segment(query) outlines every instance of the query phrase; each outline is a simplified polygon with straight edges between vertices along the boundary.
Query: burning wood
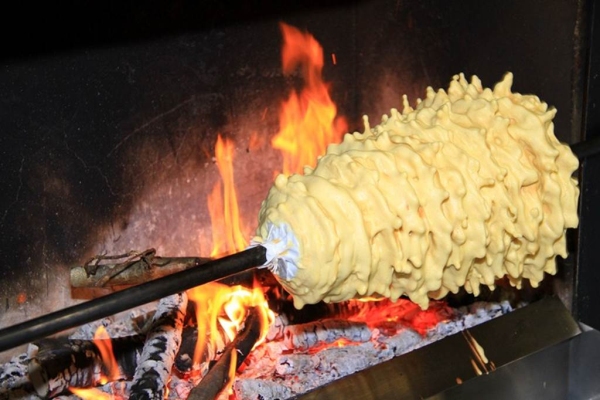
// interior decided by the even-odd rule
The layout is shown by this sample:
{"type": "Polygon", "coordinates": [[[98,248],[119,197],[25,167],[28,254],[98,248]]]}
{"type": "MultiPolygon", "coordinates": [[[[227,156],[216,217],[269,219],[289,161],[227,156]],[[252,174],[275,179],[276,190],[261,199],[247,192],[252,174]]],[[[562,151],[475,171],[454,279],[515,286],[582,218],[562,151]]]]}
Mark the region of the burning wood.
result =
{"type": "Polygon", "coordinates": [[[338,340],[343,339],[353,342],[367,342],[371,337],[371,332],[366,323],[360,322],[356,322],[340,319],[327,319],[310,323],[289,326],[284,329],[284,343],[290,349],[305,350],[314,346],[320,343],[332,343],[338,340]]]}
{"type": "MultiPolygon", "coordinates": [[[[251,307],[250,318],[245,310],[242,326],[233,341],[223,350],[218,362],[204,378],[197,391],[202,391],[204,397],[209,393],[202,389],[208,385],[214,393],[218,393],[226,380],[231,363],[226,354],[238,356],[235,368],[244,363],[244,367],[236,376],[233,386],[234,398],[243,399],[257,397],[287,399],[328,383],[333,380],[387,360],[510,311],[508,303],[479,303],[459,309],[450,315],[441,306],[436,310],[445,319],[421,334],[409,326],[419,323],[419,318],[400,319],[386,329],[380,330],[377,324],[370,326],[337,318],[315,322],[312,326],[332,331],[331,337],[338,337],[340,331],[349,338],[364,339],[368,331],[369,340],[362,342],[344,339],[325,344],[320,342],[305,350],[288,349],[289,341],[283,332],[294,330],[300,336],[309,331],[311,324],[306,323],[298,326],[288,325],[287,318],[283,315],[273,320],[269,334],[261,333],[270,339],[247,354],[254,344],[256,332],[246,332],[256,326],[256,307],[251,307]]],[[[29,363],[29,355],[23,355],[5,366],[0,373],[0,400],[9,399],[20,393],[26,393],[32,399],[38,398],[26,371],[29,363]]],[[[140,356],[142,345],[133,340],[142,340],[147,336],[135,332],[129,337],[113,339],[113,348],[121,373],[121,379],[131,379],[135,366],[124,367],[122,357],[127,343],[136,349],[132,353],[140,356]]],[[[169,378],[158,377],[157,381],[165,382],[170,379],[169,400],[187,398],[193,385],[193,380],[173,375],[168,362],[158,369],[169,378]]],[[[169,306],[166,299],[152,318],[152,312],[146,313],[146,320],[152,320],[153,326],[170,326],[170,321],[164,325],[156,321],[166,321],[160,315],[180,314],[184,306],[170,297],[169,306]]],[[[173,359],[163,354],[156,345],[148,346],[148,354],[154,353],[154,359],[147,357],[148,362],[138,361],[139,366],[152,364],[146,369],[137,366],[138,376],[144,375],[141,371],[157,370],[157,360],[173,359]]],[[[94,383],[100,375],[99,354],[92,341],[71,340],[81,343],[81,348],[92,348],[95,376],[94,383]]],[[[124,396],[134,392],[135,382],[126,380],[118,394],[124,396]]],[[[163,389],[150,389],[144,392],[144,398],[152,398],[163,389]]],[[[113,333],[123,330],[112,323],[106,329],[113,333]]],[[[114,385],[100,388],[110,392],[119,386],[114,385]]],[[[75,397],[59,395],[61,399],[71,400],[75,397]]],[[[49,390],[48,398],[59,394],[55,389],[51,395],[49,390]]],[[[300,342],[313,344],[313,340],[300,342]]],[[[147,323],[138,321],[135,325],[147,323]]],[[[55,340],[53,346],[59,346],[55,340]]],[[[225,398],[223,393],[219,399],[225,398]]],[[[81,328],[88,331],[88,327],[81,328]]]]}
{"type": "Polygon", "coordinates": [[[29,354],[25,353],[14,357],[5,365],[0,367],[0,399],[19,398],[25,397],[28,393],[34,393],[33,386],[27,374],[27,366],[30,360],[29,354]]]}
{"type": "Polygon", "coordinates": [[[437,310],[448,318],[428,328],[421,334],[411,327],[410,323],[418,323],[420,318],[412,318],[409,324],[406,319],[395,322],[395,328],[382,331],[376,327],[369,327],[371,339],[363,343],[357,342],[338,341],[325,345],[320,344],[305,351],[290,351],[284,343],[284,339],[267,343],[254,351],[247,360],[248,365],[239,375],[233,387],[237,399],[255,398],[259,394],[265,398],[279,398],[284,399],[293,397],[342,377],[364,369],[408,352],[508,312],[512,309],[508,303],[477,303],[469,307],[463,307],[448,315],[442,307],[437,310]]]}
{"type": "Polygon", "coordinates": [[[261,323],[260,312],[256,307],[252,307],[249,311],[243,328],[232,342],[227,345],[219,359],[200,382],[190,393],[188,400],[211,400],[215,398],[233,378],[236,370],[240,367],[256,343],[260,336],[261,332],[261,323]]]}
{"type": "MultiPolygon", "coordinates": [[[[386,315],[376,324],[354,319],[344,320],[338,318],[289,327],[283,315],[267,334],[266,329],[273,320],[260,287],[252,292],[244,288],[210,284],[189,291],[190,299],[196,302],[198,336],[193,362],[196,366],[221,351],[221,357],[196,388],[191,391],[189,399],[214,398],[246,358],[246,368],[240,372],[233,388],[237,397],[288,398],[409,351],[445,335],[459,331],[470,323],[468,313],[444,314],[433,306],[426,312],[409,310],[410,317],[386,315]],[[418,319],[429,311],[435,317],[420,325],[418,319]],[[250,352],[265,336],[271,341],[250,352]],[[222,351],[223,333],[232,341],[222,351]]],[[[283,171],[288,173],[301,171],[305,164],[312,164],[329,143],[346,131],[336,118],[336,109],[320,76],[323,63],[322,51],[311,36],[285,25],[281,25],[286,37],[284,71],[289,74],[300,62],[307,85],[306,91],[292,94],[281,115],[281,132],[273,141],[273,146],[297,156],[298,144],[289,142],[315,132],[323,133],[318,150],[284,161],[283,171]],[[326,127],[318,124],[325,121],[326,127]]],[[[186,294],[171,296],[161,301],[132,381],[128,382],[130,399],[160,399],[164,397],[168,383],[178,380],[172,374],[176,354],[181,342],[186,294]]],[[[155,278],[156,274],[169,273],[200,264],[199,258],[161,258],[151,249],[141,253],[130,253],[114,257],[97,257],[74,271],[73,286],[126,285],[155,278]]],[[[225,227],[220,227],[227,241],[223,242],[217,233],[213,238],[213,255],[236,252],[246,247],[233,179],[233,142],[219,137],[216,148],[216,162],[224,182],[216,184],[209,201],[214,233],[218,232],[217,221],[226,221],[225,227]]],[[[80,350],[87,358],[81,368],[71,369],[69,364],[51,371],[50,365],[30,372],[31,381],[17,372],[14,379],[3,373],[0,380],[21,388],[33,387],[32,380],[40,381],[47,385],[42,394],[54,394],[67,385],[94,385],[99,381],[100,361],[107,363],[94,346],[94,351],[80,350]],[[55,382],[48,379],[48,375],[56,375],[55,382]]],[[[500,306],[476,321],[484,320],[506,310],[500,306]]],[[[311,263],[310,269],[333,270],[325,263],[311,263]]],[[[385,221],[399,226],[407,221],[384,217],[385,221]]],[[[326,237],[333,239],[335,234],[300,239],[321,241],[326,237]]],[[[187,390],[172,390],[173,396],[180,398],[187,390]]],[[[360,263],[349,260],[344,267],[356,268],[360,263]]],[[[430,288],[419,292],[418,300],[434,290],[430,288]]],[[[296,216],[301,207],[289,207],[290,213],[296,216]]],[[[419,217],[423,219],[423,207],[414,207],[419,217]]],[[[348,279],[350,289],[354,290],[357,280],[348,279]]],[[[365,294],[368,288],[362,284],[356,291],[365,294]]],[[[264,259],[264,254],[255,254],[251,260],[264,259]]],[[[303,138],[300,142],[313,143],[312,138],[303,138]]],[[[347,229],[348,235],[353,235],[359,230],[347,229]]],[[[413,257],[410,262],[420,263],[422,259],[413,257]]],[[[397,292],[392,297],[397,298],[402,292],[396,286],[397,292]]],[[[340,216],[347,216],[348,209],[340,211],[340,216]]],[[[338,277],[326,282],[339,284],[338,277]]],[[[386,192],[388,198],[395,201],[396,197],[386,192]]],[[[302,288],[310,288],[316,285],[302,284],[302,288]]],[[[320,186],[313,192],[325,193],[320,186]]],[[[354,294],[333,300],[353,298],[354,294]]],[[[306,296],[315,294],[314,290],[308,290],[306,296]]],[[[381,276],[366,273],[369,278],[381,276]]],[[[15,360],[15,367],[20,366],[20,360],[15,360]]],[[[375,204],[359,196],[367,204],[375,204]]],[[[388,291],[391,285],[380,286],[388,291]]],[[[358,250],[372,247],[356,246],[358,250]]],[[[69,358],[75,354],[70,348],[69,358]]],[[[314,221],[300,218],[301,222],[314,221]]],[[[413,250],[419,246],[406,246],[413,250]]]]}
{"type": "MultiPolygon", "coordinates": [[[[70,387],[91,387],[102,383],[107,374],[103,369],[103,361],[99,347],[106,346],[98,343],[102,341],[59,339],[48,339],[38,343],[38,349],[28,366],[28,376],[37,394],[42,397],[52,397],[62,393],[70,387]]],[[[143,335],[133,335],[128,337],[102,340],[111,343],[114,356],[117,361],[121,379],[129,379],[133,376],[137,363],[137,358],[140,356],[144,340],[143,335]]]]}
{"type": "Polygon", "coordinates": [[[183,323],[187,306],[187,295],[183,293],[165,298],[159,304],[157,312],[153,319],[152,327],[149,333],[134,377],[130,396],[130,400],[163,400],[167,382],[170,376],[177,352],[181,343],[183,323]]]}

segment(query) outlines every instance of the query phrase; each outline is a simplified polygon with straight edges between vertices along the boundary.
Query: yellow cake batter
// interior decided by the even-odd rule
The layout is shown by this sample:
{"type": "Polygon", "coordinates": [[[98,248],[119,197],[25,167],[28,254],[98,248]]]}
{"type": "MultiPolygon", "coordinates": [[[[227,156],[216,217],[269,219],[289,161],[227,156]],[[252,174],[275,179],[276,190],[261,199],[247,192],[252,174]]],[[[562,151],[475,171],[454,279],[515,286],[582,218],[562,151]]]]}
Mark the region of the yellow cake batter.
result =
{"type": "Polygon", "coordinates": [[[546,273],[555,274],[555,255],[566,256],[565,230],[578,225],[577,204],[579,189],[571,174],[578,168],[578,160],[567,146],[559,143],[554,134],[553,118],[556,112],[533,95],[522,95],[511,91],[513,76],[509,73],[493,89],[483,88],[477,76],[469,83],[462,74],[454,77],[447,91],[428,89],[425,98],[412,110],[405,96],[403,112],[393,109],[376,127],[370,127],[365,116],[365,133],[346,134],[341,144],[330,145],[314,169],[306,168],[304,175],[278,176],[261,208],[255,242],[269,248],[270,268],[293,297],[297,308],[320,301],[337,302],[363,296],[385,296],[394,300],[404,294],[425,309],[430,298],[439,298],[462,287],[477,296],[481,284],[493,288],[496,279],[506,276],[518,288],[526,278],[536,287],[546,273]]]}

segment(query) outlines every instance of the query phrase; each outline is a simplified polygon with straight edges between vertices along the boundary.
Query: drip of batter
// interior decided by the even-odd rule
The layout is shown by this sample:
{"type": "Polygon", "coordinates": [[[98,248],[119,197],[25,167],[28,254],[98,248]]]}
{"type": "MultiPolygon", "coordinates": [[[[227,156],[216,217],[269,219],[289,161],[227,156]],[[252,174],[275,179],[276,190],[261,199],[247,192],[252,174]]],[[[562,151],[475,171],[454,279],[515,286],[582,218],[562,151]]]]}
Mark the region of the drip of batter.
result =
{"type": "Polygon", "coordinates": [[[556,112],[534,95],[522,95],[511,91],[513,76],[509,73],[493,89],[483,88],[477,76],[468,82],[462,74],[454,77],[447,91],[428,88],[425,98],[413,110],[404,96],[404,111],[392,109],[379,126],[370,127],[365,116],[365,133],[346,134],[342,143],[330,146],[315,168],[305,168],[304,175],[278,176],[261,208],[255,241],[269,248],[270,267],[281,283],[293,295],[296,308],[321,301],[336,302],[364,296],[383,296],[395,300],[404,294],[425,309],[430,298],[440,298],[463,287],[470,293],[479,294],[481,284],[493,288],[497,279],[506,276],[512,285],[520,287],[525,278],[536,287],[546,273],[555,274],[555,255],[566,257],[565,231],[578,225],[577,204],[579,189],[571,174],[578,168],[578,160],[567,146],[559,143],[554,134],[553,118],[556,112]]]}

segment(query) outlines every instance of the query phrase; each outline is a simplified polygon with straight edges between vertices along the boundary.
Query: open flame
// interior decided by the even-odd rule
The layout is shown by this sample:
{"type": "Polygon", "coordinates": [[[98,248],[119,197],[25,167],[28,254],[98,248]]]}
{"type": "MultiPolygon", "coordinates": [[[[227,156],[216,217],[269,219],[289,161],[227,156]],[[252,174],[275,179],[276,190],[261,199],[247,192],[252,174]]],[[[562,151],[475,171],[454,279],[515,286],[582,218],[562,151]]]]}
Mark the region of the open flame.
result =
{"type": "MultiPolygon", "coordinates": [[[[322,72],[324,65],[323,49],[313,36],[287,24],[281,23],[280,27],[283,35],[282,64],[284,74],[289,75],[299,68],[304,82],[303,89],[291,91],[288,99],[282,103],[279,118],[279,131],[272,139],[272,147],[283,152],[283,174],[302,173],[305,166],[313,167],[315,162],[330,143],[339,142],[347,129],[346,119],[337,115],[337,108],[330,96],[329,85],[323,81],[322,72]]],[[[254,347],[263,343],[275,318],[274,314],[269,308],[263,289],[255,282],[254,288],[250,289],[239,285],[231,287],[220,283],[210,283],[187,291],[188,297],[195,305],[198,336],[193,361],[195,366],[207,365],[209,361],[214,360],[225,346],[234,339],[244,324],[249,308],[255,307],[259,313],[261,324],[260,338],[254,347]]],[[[234,179],[234,141],[218,136],[215,148],[215,159],[221,178],[214,186],[207,200],[212,227],[212,246],[211,257],[218,257],[247,248],[248,226],[241,218],[238,205],[237,191],[234,179]]],[[[452,311],[442,302],[433,302],[427,311],[423,311],[415,304],[407,300],[401,299],[394,303],[386,299],[367,299],[368,301],[351,301],[339,306],[343,311],[338,315],[353,321],[364,322],[372,328],[385,329],[386,323],[393,329],[409,326],[422,334],[451,315],[452,311]]],[[[119,379],[119,369],[112,351],[112,345],[106,332],[101,326],[96,333],[95,338],[107,376],[101,379],[101,384],[119,379]]],[[[69,388],[73,393],[84,399],[113,399],[116,397],[96,389],[69,388]]],[[[310,355],[326,348],[351,346],[359,343],[341,337],[332,343],[320,343],[308,350],[310,355]]],[[[259,138],[256,132],[251,132],[249,148],[256,149],[264,138],[259,138]]],[[[236,353],[232,352],[229,376],[231,383],[236,374],[236,353]]],[[[333,65],[338,63],[333,52],[331,58],[333,65]]]]}
{"type": "Polygon", "coordinates": [[[82,399],[87,400],[115,400],[115,396],[104,392],[96,388],[78,388],[70,387],[69,390],[71,392],[82,399]]]}
{"type": "Polygon", "coordinates": [[[104,384],[108,382],[117,380],[119,378],[120,374],[119,368],[113,352],[112,342],[110,337],[104,326],[100,325],[95,332],[93,341],[100,353],[103,365],[107,375],[102,377],[100,383],[104,384]]]}
{"type": "Polygon", "coordinates": [[[325,153],[327,145],[334,142],[338,142],[347,130],[347,123],[345,119],[337,116],[337,107],[330,97],[329,86],[322,80],[322,71],[324,64],[323,49],[313,36],[287,24],[281,23],[280,26],[284,40],[282,51],[282,64],[284,74],[292,74],[299,66],[306,86],[300,91],[293,91],[287,100],[282,104],[280,114],[280,131],[272,140],[272,147],[281,150],[283,157],[283,174],[288,175],[295,173],[302,173],[305,166],[313,167],[317,157],[325,153]]]}
{"type": "MultiPolygon", "coordinates": [[[[294,90],[282,104],[279,117],[279,131],[272,139],[272,147],[283,152],[283,174],[302,173],[305,166],[313,167],[315,162],[330,143],[339,142],[347,129],[346,119],[337,115],[337,108],[330,96],[329,85],[323,81],[322,72],[324,65],[323,49],[313,36],[287,24],[281,23],[280,28],[283,35],[282,64],[284,74],[290,75],[299,67],[305,86],[300,90],[294,90]]],[[[263,343],[275,318],[274,313],[269,309],[263,288],[256,282],[252,289],[241,286],[229,286],[214,282],[191,289],[186,293],[195,306],[198,335],[193,361],[195,366],[208,365],[208,361],[214,360],[225,346],[234,339],[244,324],[249,308],[255,307],[259,313],[261,324],[260,338],[254,347],[263,343]]],[[[212,246],[211,257],[218,257],[245,249],[248,243],[246,239],[249,233],[239,211],[237,191],[234,179],[234,142],[219,135],[215,147],[215,160],[221,179],[214,186],[207,200],[212,227],[212,246]]],[[[401,322],[421,333],[445,319],[452,312],[442,303],[435,303],[425,312],[412,302],[402,299],[394,304],[386,299],[379,301],[351,301],[341,306],[340,316],[379,328],[389,323],[395,327],[401,322]]],[[[118,379],[119,371],[106,332],[100,329],[97,333],[98,344],[108,377],[102,381],[118,379]]],[[[115,397],[96,389],[85,389],[71,388],[72,392],[84,399],[111,399],[115,397]]],[[[309,350],[309,354],[331,347],[351,346],[358,344],[342,337],[332,343],[320,343],[309,350]]],[[[229,373],[230,383],[236,375],[236,355],[233,351],[229,373]]],[[[256,132],[251,132],[249,147],[258,147],[259,139],[256,132]]],[[[335,54],[331,54],[333,64],[338,63],[335,54]]]]}
{"type": "Polygon", "coordinates": [[[234,181],[234,170],[233,165],[234,143],[228,139],[222,139],[221,135],[218,135],[215,150],[215,160],[223,182],[217,182],[207,200],[213,234],[213,247],[211,253],[211,257],[219,256],[237,251],[243,250],[247,245],[242,222],[240,218],[236,189],[234,181]]]}
{"type": "Polygon", "coordinates": [[[251,289],[238,285],[232,287],[214,282],[191,289],[187,292],[189,300],[194,302],[196,307],[196,318],[198,326],[198,338],[193,360],[195,365],[214,358],[218,351],[234,338],[243,325],[249,308],[256,307],[258,311],[261,323],[260,339],[256,342],[255,347],[261,344],[264,340],[271,324],[274,320],[274,314],[270,309],[261,287],[257,284],[251,289]]]}
{"type": "MultiPolygon", "coordinates": [[[[98,383],[103,385],[109,382],[116,382],[120,377],[120,371],[113,350],[111,338],[103,325],[101,325],[95,330],[93,341],[99,351],[102,363],[103,371],[107,374],[102,373],[98,383]]],[[[116,396],[101,391],[101,390],[94,388],[80,388],[70,387],[69,389],[72,393],[85,400],[114,400],[116,396]]]]}

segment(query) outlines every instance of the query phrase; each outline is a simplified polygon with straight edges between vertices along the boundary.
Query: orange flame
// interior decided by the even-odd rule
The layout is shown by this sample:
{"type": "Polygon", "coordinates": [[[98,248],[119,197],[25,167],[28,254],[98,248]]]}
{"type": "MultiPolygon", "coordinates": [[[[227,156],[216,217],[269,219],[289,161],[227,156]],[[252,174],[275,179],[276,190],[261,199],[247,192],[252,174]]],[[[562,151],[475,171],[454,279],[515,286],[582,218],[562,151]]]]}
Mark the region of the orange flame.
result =
{"type": "Polygon", "coordinates": [[[322,81],[322,71],[324,63],[323,49],[313,36],[287,24],[280,24],[284,39],[282,54],[283,72],[290,75],[298,66],[302,66],[302,75],[306,85],[301,92],[294,91],[282,105],[280,113],[280,132],[272,139],[272,146],[282,151],[283,157],[283,174],[288,175],[294,173],[302,173],[304,166],[314,166],[318,156],[324,154],[328,144],[339,141],[347,129],[347,124],[344,118],[336,117],[337,107],[331,99],[328,85],[322,81]]]}
{"type": "Polygon", "coordinates": [[[240,218],[236,189],[235,188],[233,170],[233,164],[234,142],[228,139],[222,139],[221,135],[218,135],[215,151],[216,162],[223,182],[223,188],[221,182],[217,182],[207,200],[210,217],[213,231],[213,248],[211,254],[211,258],[225,254],[229,254],[243,249],[247,247],[247,243],[240,218]]]}
{"type": "Polygon", "coordinates": [[[234,338],[244,323],[248,308],[257,306],[261,324],[261,333],[255,347],[263,342],[270,326],[274,319],[274,314],[269,308],[261,287],[257,285],[252,289],[246,288],[238,285],[232,287],[218,283],[211,283],[191,289],[187,293],[189,299],[196,304],[196,318],[198,326],[198,338],[193,360],[195,365],[200,364],[204,357],[213,358],[217,351],[234,338]]]}
{"type": "MultiPolygon", "coordinates": [[[[111,382],[118,380],[121,376],[117,361],[114,355],[111,338],[110,337],[104,326],[100,325],[95,332],[93,342],[99,351],[103,366],[107,374],[108,375],[101,374],[101,376],[98,383],[102,385],[111,382]]],[[[81,388],[69,387],[70,391],[77,396],[85,400],[114,400],[116,396],[104,392],[96,388],[81,388]]]]}
{"type": "Polygon", "coordinates": [[[94,335],[93,341],[97,348],[100,354],[102,362],[108,375],[101,378],[100,383],[104,384],[110,381],[114,381],[118,379],[120,375],[120,373],[118,365],[114,355],[111,339],[104,326],[100,325],[97,329],[94,335]]]}
{"type": "Polygon", "coordinates": [[[114,400],[116,396],[103,392],[96,388],[79,388],[69,387],[69,391],[82,399],[87,400],[114,400]]]}

